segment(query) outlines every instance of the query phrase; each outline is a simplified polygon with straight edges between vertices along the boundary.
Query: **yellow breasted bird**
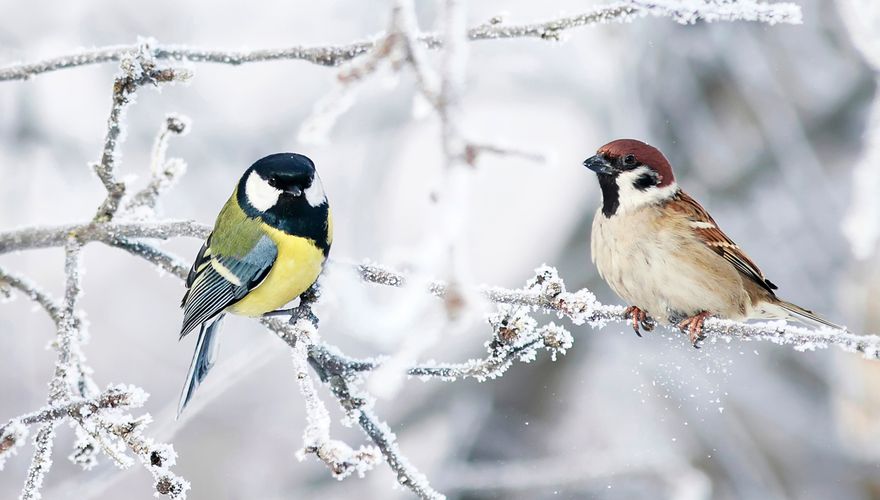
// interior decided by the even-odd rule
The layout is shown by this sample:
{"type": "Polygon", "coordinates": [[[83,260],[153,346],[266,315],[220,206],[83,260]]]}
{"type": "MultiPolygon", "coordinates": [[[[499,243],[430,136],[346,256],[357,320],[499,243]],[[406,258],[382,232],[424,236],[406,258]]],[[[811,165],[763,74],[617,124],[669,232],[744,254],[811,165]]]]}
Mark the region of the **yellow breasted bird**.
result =
{"type": "Polygon", "coordinates": [[[187,290],[182,301],[184,315],[180,338],[199,327],[199,336],[178,408],[178,416],[190,400],[216,360],[217,346],[216,334],[226,312],[254,317],[276,312],[312,286],[321,272],[332,242],[332,220],[327,199],[313,162],[306,156],[293,153],[278,153],[263,158],[254,163],[242,176],[231,196],[218,215],[212,232],[200,250],[186,280],[187,290]]]}

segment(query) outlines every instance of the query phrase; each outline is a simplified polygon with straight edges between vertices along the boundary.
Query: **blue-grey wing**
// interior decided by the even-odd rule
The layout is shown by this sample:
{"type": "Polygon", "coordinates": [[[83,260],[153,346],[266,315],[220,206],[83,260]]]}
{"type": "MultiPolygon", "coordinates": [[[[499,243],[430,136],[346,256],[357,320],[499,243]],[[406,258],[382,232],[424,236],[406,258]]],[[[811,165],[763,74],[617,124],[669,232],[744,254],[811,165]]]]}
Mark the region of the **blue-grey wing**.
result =
{"type": "Polygon", "coordinates": [[[187,290],[182,302],[184,316],[180,337],[184,336],[201,324],[212,319],[228,307],[244,297],[265,278],[277,257],[277,247],[270,237],[263,235],[248,253],[240,257],[233,257],[216,254],[211,250],[210,236],[200,251],[187,279],[187,290]]]}

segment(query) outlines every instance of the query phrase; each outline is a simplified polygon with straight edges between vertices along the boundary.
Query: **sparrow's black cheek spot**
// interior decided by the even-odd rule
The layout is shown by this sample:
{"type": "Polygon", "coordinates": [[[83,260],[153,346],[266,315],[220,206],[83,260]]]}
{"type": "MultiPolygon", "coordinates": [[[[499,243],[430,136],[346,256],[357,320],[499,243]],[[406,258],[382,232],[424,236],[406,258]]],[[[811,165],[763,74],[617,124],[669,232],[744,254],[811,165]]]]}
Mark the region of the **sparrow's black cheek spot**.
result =
{"type": "Polygon", "coordinates": [[[658,179],[656,176],[649,173],[645,173],[640,176],[635,180],[633,184],[636,189],[643,191],[653,186],[657,185],[658,179]]]}

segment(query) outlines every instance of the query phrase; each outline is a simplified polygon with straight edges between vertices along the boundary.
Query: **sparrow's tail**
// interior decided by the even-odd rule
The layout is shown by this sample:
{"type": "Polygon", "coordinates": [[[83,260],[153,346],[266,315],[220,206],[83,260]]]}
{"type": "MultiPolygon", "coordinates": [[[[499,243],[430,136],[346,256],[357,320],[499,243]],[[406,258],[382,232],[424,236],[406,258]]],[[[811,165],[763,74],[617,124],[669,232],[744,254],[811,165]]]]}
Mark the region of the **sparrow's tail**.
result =
{"type": "Polygon", "coordinates": [[[182,412],[193,396],[195,391],[206,377],[216,360],[218,349],[218,344],[216,335],[222,322],[223,316],[222,314],[209,324],[201,324],[194,354],[180,398],[177,415],[179,419],[182,412]]]}
{"type": "Polygon", "coordinates": [[[830,327],[835,329],[846,330],[844,327],[831,322],[825,319],[811,311],[789,302],[779,299],[778,298],[776,304],[787,312],[788,316],[792,316],[796,319],[809,323],[817,324],[830,327]]]}

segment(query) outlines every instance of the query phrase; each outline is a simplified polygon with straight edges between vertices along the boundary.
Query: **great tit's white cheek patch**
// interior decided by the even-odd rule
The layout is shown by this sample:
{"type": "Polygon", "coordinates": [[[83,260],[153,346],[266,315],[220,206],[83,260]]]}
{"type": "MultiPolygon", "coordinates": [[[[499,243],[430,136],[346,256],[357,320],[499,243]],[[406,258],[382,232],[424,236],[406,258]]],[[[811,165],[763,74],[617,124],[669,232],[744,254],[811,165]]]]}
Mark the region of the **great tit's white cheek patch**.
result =
{"type": "Polygon", "coordinates": [[[251,205],[256,209],[260,211],[266,211],[273,207],[277,202],[282,192],[282,191],[270,186],[267,181],[254,172],[250,172],[245,186],[246,196],[251,205]]]}
{"type": "Polygon", "coordinates": [[[326,197],[320,179],[315,175],[312,183],[304,192],[306,199],[310,206],[316,207],[326,202],[326,197]]]}

